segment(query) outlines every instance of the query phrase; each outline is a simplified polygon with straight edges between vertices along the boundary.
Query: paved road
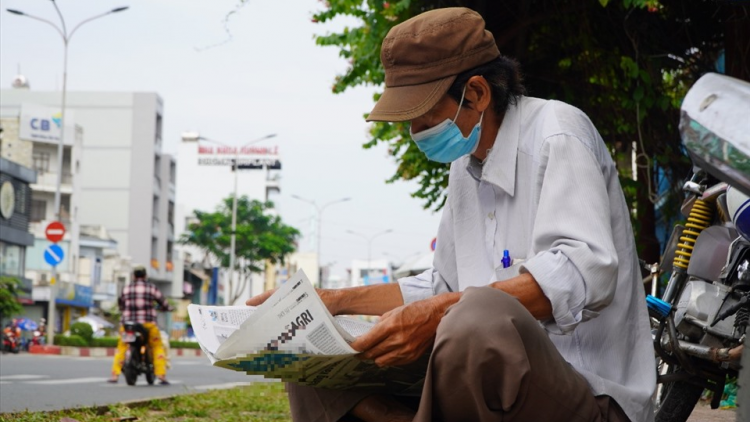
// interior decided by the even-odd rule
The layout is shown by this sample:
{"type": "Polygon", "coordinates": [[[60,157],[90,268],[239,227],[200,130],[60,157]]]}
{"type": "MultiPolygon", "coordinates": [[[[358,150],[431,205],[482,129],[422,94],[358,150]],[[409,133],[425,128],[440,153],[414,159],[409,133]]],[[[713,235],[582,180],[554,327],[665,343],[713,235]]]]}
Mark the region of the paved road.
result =
{"type": "Polygon", "coordinates": [[[76,407],[109,404],[134,400],[160,397],[204,391],[210,389],[228,388],[262,380],[242,373],[211,367],[206,358],[173,358],[171,362],[172,366],[168,373],[168,378],[172,384],[168,386],[148,386],[144,377],[140,376],[135,386],[127,386],[122,376],[118,385],[105,382],[110,373],[112,358],[84,358],[50,355],[6,354],[0,356],[0,414],[25,410],[56,410],[76,407]]]}
{"type": "MultiPolygon", "coordinates": [[[[0,414],[25,410],[55,410],[85,406],[109,404],[127,401],[160,397],[232,387],[262,380],[239,373],[210,366],[206,358],[174,358],[168,376],[172,384],[168,386],[149,386],[142,375],[134,387],[127,386],[122,377],[118,384],[105,383],[110,371],[111,358],[82,358],[62,356],[21,354],[17,355],[0,355],[0,414]]],[[[712,410],[704,405],[699,405],[688,422],[734,422],[737,414],[732,410],[712,410]]]]}

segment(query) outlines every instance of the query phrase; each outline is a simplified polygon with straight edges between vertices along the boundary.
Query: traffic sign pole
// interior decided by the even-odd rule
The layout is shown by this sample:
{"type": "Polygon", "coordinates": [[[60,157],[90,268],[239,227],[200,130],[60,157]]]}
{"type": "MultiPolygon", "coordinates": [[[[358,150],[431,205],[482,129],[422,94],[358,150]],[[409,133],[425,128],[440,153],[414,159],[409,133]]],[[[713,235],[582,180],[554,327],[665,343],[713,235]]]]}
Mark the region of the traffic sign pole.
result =
{"type": "Polygon", "coordinates": [[[57,280],[57,266],[53,266],[51,272],[51,280],[56,281],[50,285],[50,296],[48,304],[47,327],[47,340],[49,345],[54,345],[55,330],[56,324],[56,312],[57,280]]]}
{"type": "MultiPolygon", "coordinates": [[[[52,265],[50,291],[50,296],[48,304],[47,327],[47,340],[49,345],[54,345],[54,341],[56,324],[56,313],[57,279],[57,265],[52,265]]],[[[47,226],[45,233],[47,239],[53,243],[48,249],[54,247],[61,248],[55,244],[64,238],[65,228],[63,224],[58,221],[54,221],[47,226]]],[[[56,217],[59,218],[60,206],[60,185],[62,172],[58,170],[58,176],[56,193],[55,198],[55,207],[56,217]]],[[[58,151],[59,156],[58,165],[58,169],[62,169],[62,133],[64,133],[64,126],[63,124],[58,151]]],[[[60,252],[58,264],[62,260],[63,256],[60,252]]],[[[47,252],[45,250],[45,260],[47,256],[47,252]]]]}

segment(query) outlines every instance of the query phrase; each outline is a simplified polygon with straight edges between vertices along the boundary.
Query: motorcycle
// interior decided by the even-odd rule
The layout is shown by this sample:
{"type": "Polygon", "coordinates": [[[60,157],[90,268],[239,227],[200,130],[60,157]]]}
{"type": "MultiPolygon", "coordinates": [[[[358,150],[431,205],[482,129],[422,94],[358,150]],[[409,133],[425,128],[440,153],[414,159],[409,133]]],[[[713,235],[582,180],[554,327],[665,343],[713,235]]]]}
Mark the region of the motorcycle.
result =
{"type": "Polygon", "coordinates": [[[42,332],[42,331],[38,330],[38,329],[33,331],[32,336],[25,344],[25,350],[28,352],[31,346],[39,346],[45,344],[45,338],[42,332]]]}
{"type": "Polygon", "coordinates": [[[4,328],[2,336],[2,352],[5,353],[10,352],[16,354],[20,352],[21,346],[20,330],[16,327],[9,326],[4,328]]]}
{"type": "MultiPolygon", "coordinates": [[[[675,226],[662,261],[653,271],[655,287],[659,271],[672,269],[664,294],[657,298],[655,289],[647,298],[658,370],[655,396],[656,422],[686,422],[705,389],[712,391],[711,408],[719,408],[726,382],[740,375],[740,408],[750,406],[748,391],[748,370],[740,372],[750,316],[750,197],[750,121],[746,113],[750,108],[750,83],[717,74],[707,74],[698,80],[686,95],[681,110],[680,133],[684,144],[695,166],[693,177],[682,186],[686,196],[682,209],[688,223],[675,226]]],[[[746,362],[750,353],[744,353],[746,362]]]]}
{"type": "Polygon", "coordinates": [[[149,341],[149,332],[141,323],[127,321],[123,323],[123,331],[121,335],[122,342],[128,345],[122,369],[127,384],[131,386],[136,384],[137,379],[140,374],[144,374],[147,382],[150,386],[154,383],[155,379],[153,360],[153,353],[149,341]]]}

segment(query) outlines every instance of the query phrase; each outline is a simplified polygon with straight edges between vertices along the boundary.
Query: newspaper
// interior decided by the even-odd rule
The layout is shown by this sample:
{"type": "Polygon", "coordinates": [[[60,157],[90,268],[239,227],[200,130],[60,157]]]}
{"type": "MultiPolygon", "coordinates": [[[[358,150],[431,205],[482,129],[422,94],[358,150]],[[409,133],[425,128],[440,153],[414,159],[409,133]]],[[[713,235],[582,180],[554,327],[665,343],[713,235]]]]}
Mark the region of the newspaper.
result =
{"type": "Polygon", "coordinates": [[[408,366],[381,368],[370,361],[360,359],[349,345],[357,337],[367,332],[374,324],[354,317],[332,316],[301,269],[260,306],[212,306],[188,305],[188,311],[192,326],[201,348],[214,366],[311,386],[331,389],[368,388],[402,394],[418,393],[423,383],[427,364],[426,357],[408,366]]]}

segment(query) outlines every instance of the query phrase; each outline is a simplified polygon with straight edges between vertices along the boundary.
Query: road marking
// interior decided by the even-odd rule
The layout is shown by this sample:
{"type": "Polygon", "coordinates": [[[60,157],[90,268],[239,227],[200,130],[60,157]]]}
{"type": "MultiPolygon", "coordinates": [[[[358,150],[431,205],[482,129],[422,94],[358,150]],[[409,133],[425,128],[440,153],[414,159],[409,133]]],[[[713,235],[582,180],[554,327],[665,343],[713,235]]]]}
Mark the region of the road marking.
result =
{"type": "Polygon", "coordinates": [[[232,382],[230,383],[206,385],[192,387],[195,389],[200,390],[212,390],[227,389],[242,386],[248,386],[254,384],[251,382],[232,382]]]}
{"type": "Polygon", "coordinates": [[[49,376],[41,375],[24,374],[20,374],[18,375],[17,375],[0,376],[0,382],[2,382],[14,380],[29,380],[45,378],[49,378],[49,376]]]}
{"type": "Polygon", "coordinates": [[[102,383],[106,382],[106,378],[100,377],[88,377],[86,378],[58,379],[38,381],[29,381],[25,382],[26,384],[49,385],[74,384],[89,383],[94,383],[98,382],[102,383]]]}

